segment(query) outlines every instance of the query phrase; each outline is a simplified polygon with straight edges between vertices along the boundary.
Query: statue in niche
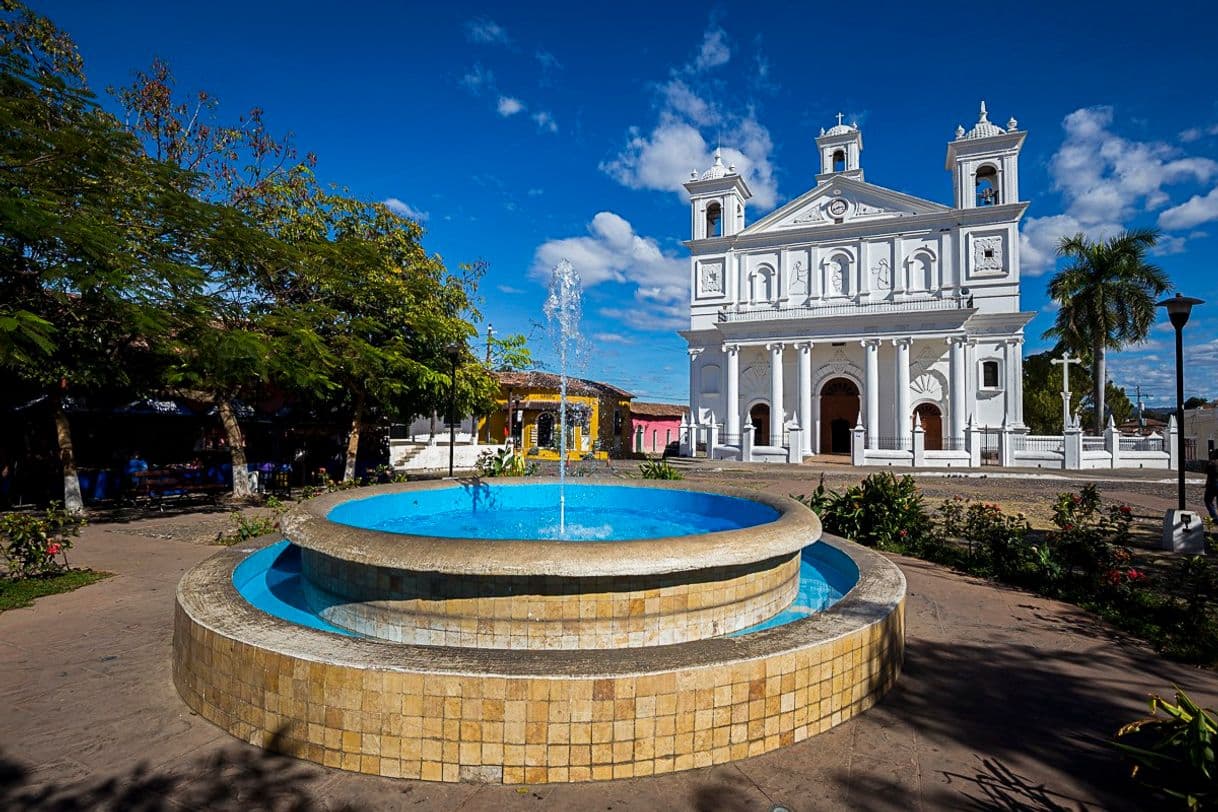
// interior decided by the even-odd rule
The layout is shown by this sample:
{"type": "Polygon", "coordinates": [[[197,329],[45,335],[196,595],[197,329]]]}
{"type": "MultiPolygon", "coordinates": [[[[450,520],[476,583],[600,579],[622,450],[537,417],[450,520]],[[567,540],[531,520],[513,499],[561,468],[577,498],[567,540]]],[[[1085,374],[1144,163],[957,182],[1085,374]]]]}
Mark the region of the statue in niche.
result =
{"type": "Polygon", "coordinates": [[[830,288],[833,295],[843,295],[845,290],[846,280],[846,268],[848,260],[838,257],[832,261],[830,275],[830,288]]]}
{"type": "Polygon", "coordinates": [[[888,260],[882,257],[873,268],[873,271],[876,287],[880,289],[888,289],[891,285],[891,274],[888,260]]]}

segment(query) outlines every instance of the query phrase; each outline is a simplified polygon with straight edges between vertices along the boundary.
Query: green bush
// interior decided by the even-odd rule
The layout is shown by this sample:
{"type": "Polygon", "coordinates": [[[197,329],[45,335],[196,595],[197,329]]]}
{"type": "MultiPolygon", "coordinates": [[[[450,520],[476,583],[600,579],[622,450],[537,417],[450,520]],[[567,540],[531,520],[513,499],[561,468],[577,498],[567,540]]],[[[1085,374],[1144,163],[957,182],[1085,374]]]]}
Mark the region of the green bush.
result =
{"type": "Polygon", "coordinates": [[[899,478],[887,472],[871,475],[841,494],[825,489],[822,477],[817,489],[810,495],[795,497],[818,514],[826,531],[868,546],[894,551],[918,549],[935,543],[933,528],[914,478],[906,475],[899,478]]]}
{"type": "Polygon", "coordinates": [[[640,464],[639,469],[642,479],[655,480],[668,480],[672,481],[685,479],[682,472],[670,464],[667,460],[661,459],[657,460],[649,460],[640,464]]]}
{"type": "Polygon", "coordinates": [[[939,529],[944,536],[965,542],[970,569],[979,573],[991,574],[1010,580],[1019,578],[1033,568],[1040,569],[1051,564],[1041,560],[1041,551],[1028,543],[1029,523],[1022,514],[1013,515],[1005,514],[997,504],[981,502],[957,497],[944,501],[937,510],[939,529]]]}
{"type": "Polygon", "coordinates": [[[527,461],[524,456],[507,447],[497,451],[489,449],[483,452],[479,457],[476,464],[476,469],[480,477],[486,478],[503,477],[521,477],[530,476],[536,473],[537,467],[535,462],[527,461]]]}
{"type": "Polygon", "coordinates": [[[47,576],[66,570],[68,566],[66,554],[86,521],[83,517],[67,512],[59,502],[53,502],[42,514],[24,513],[7,513],[0,517],[0,547],[10,576],[19,578],[47,576]]]}
{"type": "Polygon", "coordinates": [[[1151,715],[1124,726],[1116,733],[1117,739],[1127,739],[1115,745],[1134,763],[1131,776],[1148,786],[1182,802],[1189,809],[1212,809],[1218,806],[1218,766],[1215,762],[1215,738],[1218,733],[1218,727],[1212,714],[1201,708],[1177,687],[1174,704],[1154,695],[1150,701],[1151,715]]]}

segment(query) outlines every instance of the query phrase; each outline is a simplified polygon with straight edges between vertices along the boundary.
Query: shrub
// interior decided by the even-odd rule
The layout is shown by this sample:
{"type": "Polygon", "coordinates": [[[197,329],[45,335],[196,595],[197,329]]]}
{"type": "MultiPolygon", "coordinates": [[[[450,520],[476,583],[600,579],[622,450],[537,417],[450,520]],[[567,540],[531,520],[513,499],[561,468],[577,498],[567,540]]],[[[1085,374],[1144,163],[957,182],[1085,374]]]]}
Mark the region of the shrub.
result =
{"type": "Polygon", "coordinates": [[[811,495],[795,497],[817,513],[827,531],[865,545],[887,550],[903,551],[934,543],[933,528],[914,479],[907,475],[899,478],[887,472],[871,475],[840,495],[825,489],[822,477],[817,489],[811,495]]]}
{"type": "Polygon", "coordinates": [[[476,466],[479,476],[486,478],[501,477],[522,477],[534,475],[537,468],[536,463],[528,461],[520,454],[509,448],[504,448],[497,451],[489,449],[483,452],[477,460],[476,466]]]}
{"type": "Polygon", "coordinates": [[[1091,484],[1084,487],[1080,493],[1060,493],[1054,505],[1053,520],[1058,530],[1051,534],[1048,541],[1056,549],[1068,576],[1078,574],[1096,586],[1117,586],[1121,579],[1121,567],[1132,559],[1128,546],[1133,513],[1128,506],[1122,505],[1102,509],[1099,493],[1095,485],[1091,484]]]}
{"type": "Polygon", "coordinates": [[[0,533],[3,537],[1,548],[9,575],[20,578],[46,576],[66,570],[68,566],[66,553],[86,522],[83,517],[67,512],[59,502],[53,502],[41,515],[29,513],[10,513],[0,516],[0,533]]]}
{"type": "Polygon", "coordinates": [[[672,481],[685,479],[682,472],[663,459],[646,461],[640,464],[639,469],[642,479],[655,480],[668,480],[672,481]]]}
{"type": "Polygon", "coordinates": [[[1051,562],[1045,559],[1041,551],[1028,544],[1027,537],[1031,527],[1024,514],[1009,515],[1003,512],[999,505],[955,497],[942,503],[937,511],[940,529],[944,535],[965,541],[971,570],[1010,579],[1018,577],[1033,567],[1045,569],[1051,567],[1051,562]]]}
{"type": "Polygon", "coordinates": [[[1134,763],[1131,775],[1145,784],[1169,796],[1183,801],[1188,809],[1214,808],[1218,803],[1218,766],[1215,762],[1214,740],[1218,733],[1218,727],[1212,714],[1201,708],[1177,687],[1174,704],[1154,695],[1150,701],[1151,715],[1124,726],[1116,734],[1117,738],[1128,738],[1129,742],[1117,742],[1116,746],[1134,763]]]}

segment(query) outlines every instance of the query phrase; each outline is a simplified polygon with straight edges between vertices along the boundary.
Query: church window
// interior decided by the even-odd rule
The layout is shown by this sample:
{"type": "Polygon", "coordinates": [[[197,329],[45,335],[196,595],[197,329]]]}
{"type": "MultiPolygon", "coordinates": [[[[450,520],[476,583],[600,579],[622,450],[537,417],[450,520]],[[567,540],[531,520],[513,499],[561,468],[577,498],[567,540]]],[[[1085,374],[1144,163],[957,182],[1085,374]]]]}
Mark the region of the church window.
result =
{"type": "Polygon", "coordinates": [[[838,150],[833,153],[832,160],[833,172],[840,172],[845,170],[846,163],[845,152],[842,150],[838,150]]]}
{"type": "Polygon", "coordinates": [[[997,170],[992,166],[987,165],[980,168],[975,175],[976,203],[977,207],[996,205],[1000,202],[997,183],[997,170]]]}
{"type": "Polygon", "coordinates": [[[719,203],[715,202],[709,204],[706,209],[706,237],[717,237],[722,236],[722,210],[719,203]]]}
{"type": "Polygon", "coordinates": [[[999,365],[998,361],[992,360],[982,361],[982,387],[988,389],[999,389],[999,365]]]}

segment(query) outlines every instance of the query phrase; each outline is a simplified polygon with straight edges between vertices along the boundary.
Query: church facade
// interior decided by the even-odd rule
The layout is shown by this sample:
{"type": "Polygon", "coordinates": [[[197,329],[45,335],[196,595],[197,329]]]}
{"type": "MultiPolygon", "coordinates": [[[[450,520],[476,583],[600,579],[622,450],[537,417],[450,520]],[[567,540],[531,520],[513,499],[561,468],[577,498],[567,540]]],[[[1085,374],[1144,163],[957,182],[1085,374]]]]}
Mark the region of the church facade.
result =
{"type": "Polygon", "coordinates": [[[1034,313],[1021,312],[1018,224],[1028,205],[1019,199],[1018,158],[1026,135],[1012,118],[1005,128],[990,122],[983,101],[978,123],[967,131],[961,126],[947,146],[946,169],[951,172],[954,198],[949,206],[866,182],[861,161],[863,141],[859,127],[841,122],[816,137],[821,169],[813,188],[750,225],[745,222],[745,204],[752,194],[743,178],[716,153],[713,167],[685,183],[691,202],[691,314],[688,332],[691,422],[700,427],[716,426],[719,443],[740,446],[742,426],[752,425],[757,449],[777,451],[797,437],[798,454],[849,453],[860,427],[868,450],[909,449],[916,425],[922,429],[926,451],[962,451],[969,427],[1022,428],[1022,330],[1034,313]]]}

